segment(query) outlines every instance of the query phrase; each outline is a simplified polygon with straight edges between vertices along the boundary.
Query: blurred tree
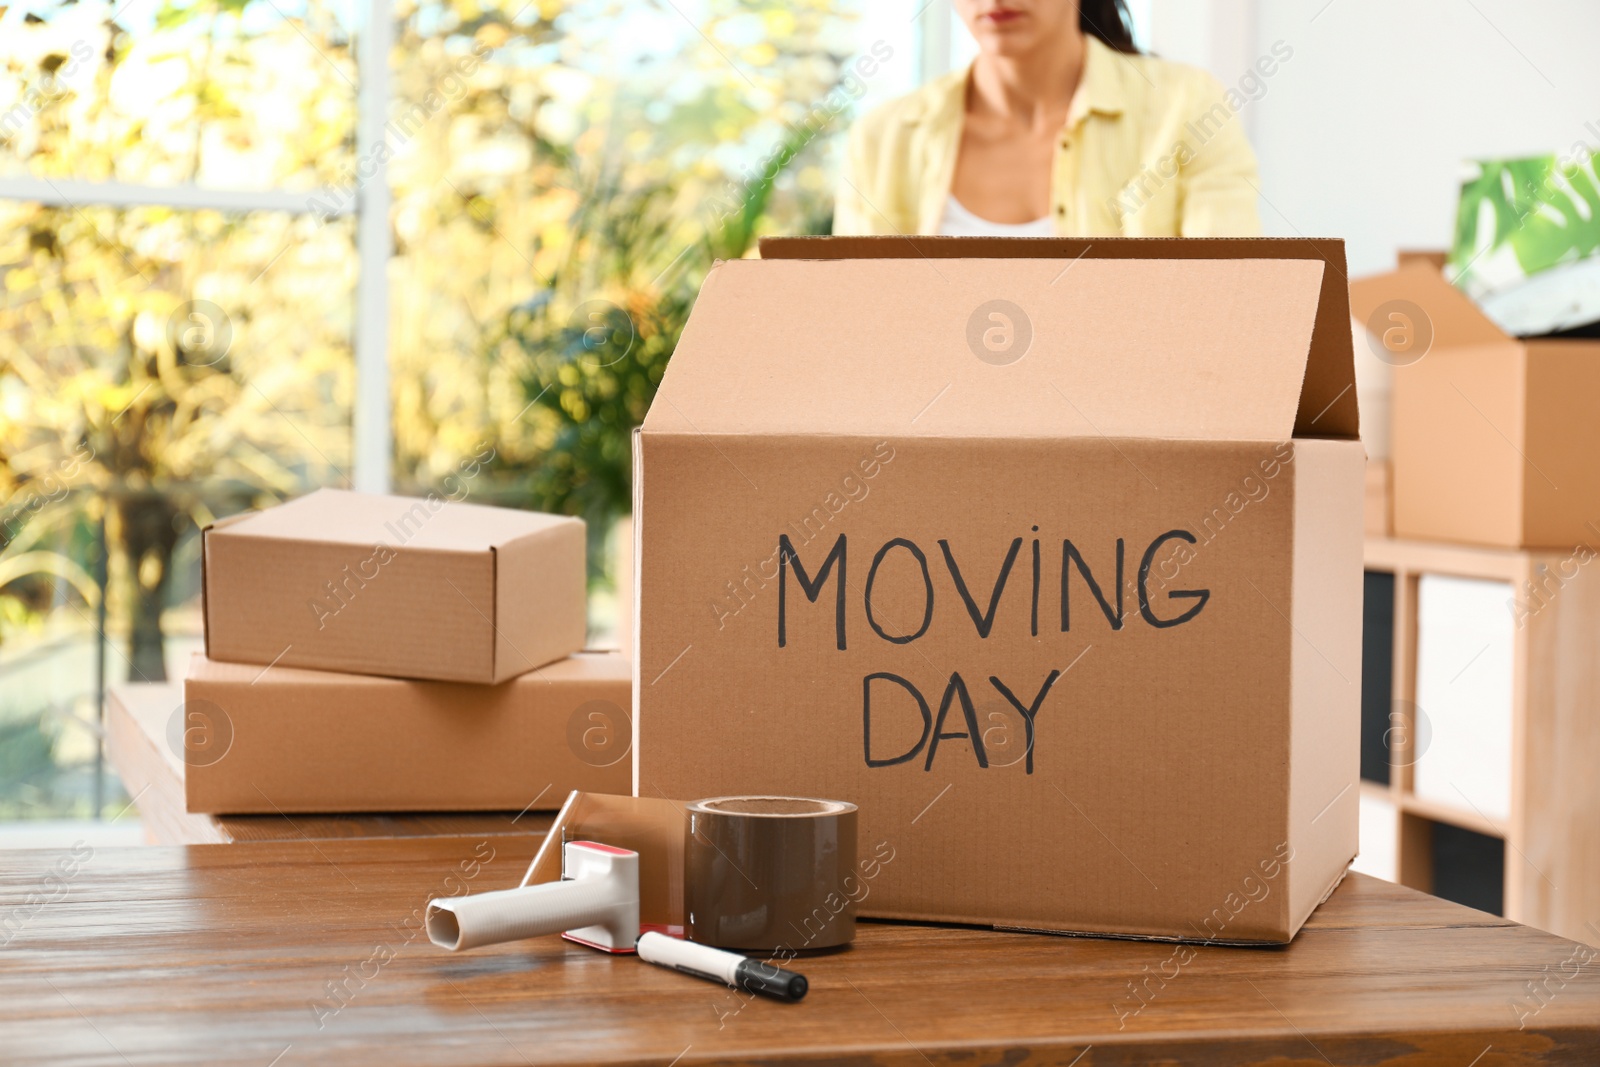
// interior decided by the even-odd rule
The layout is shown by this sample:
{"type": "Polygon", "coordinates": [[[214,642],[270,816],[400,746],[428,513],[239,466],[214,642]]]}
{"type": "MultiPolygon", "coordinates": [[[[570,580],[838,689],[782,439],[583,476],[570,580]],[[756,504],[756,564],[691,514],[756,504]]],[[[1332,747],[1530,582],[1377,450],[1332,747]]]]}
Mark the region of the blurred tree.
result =
{"type": "Polygon", "coordinates": [[[0,817],[10,816],[23,807],[28,794],[47,787],[53,775],[54,763],[53,740],[44,730],[42,717],[37,715],[18,720],[0,716],[0,817]]]}
{"type": "MultiPolygon", "coordinates": [[[[156,208],[57,207],[0,202],[0,413],[0,488],[7,502],[0,516],[0,620],[19,616],[18,606],[64,607],[92,623],[84,609],[50,591],[62,580],[92,609],[98,598],[93,556],[66,559],[45,549],[65,523],[104,525],[115,618],[127,634],[126,663],[130,679],[165,679],[163,623],[178,542],[221,505],[235,510],[259,495],[285,496],[336,477],[349,450],[350,357],[348,300],[354,273],[350,226],[281,215],[230,216],[156,208]]],[[[307,32],[327,63],[348,62],[346,34],[315,5],[265,30],[244,28],[242,0],[167,2],[135,33],[106,4],[49,4],[0,32],[6,78],[0,85],[0,163],[45,176],[241,186],[322,181],[352,127],[353,90],[335,78],[304,78],[307,32]],[[271,136],[254,121],[281,104],[304,107],[295,137],[271,136]],[[302,62],[282,63],[292,49],[302,62]]]]}
{"type": "MultiPolygon", "coordinates": [[[[686,235],[681,224],[682,188],[669,177],[630,186],[625,168],[603,160],[597,186],[604,191],[588,202],[604,204],[604,210],[582,209],[573,220],[566,259],[554,271],[545,290],[507,314],[502,334],[489,338],[494,350],[514,349],[523,371],[523,397],[554,429],[553,438],[527,472],[526,483],[536,508],[584,516],[592,539],[591,561],[598,560],[604,537],[616,520],[631,511],[631,431],[642,422],[684,326],[705,271],[717,259],[742,257],[752,251],[780,176],[805,152],[808,136],[798,129],[779,147],[772,164],[739,190],[739,199],[686,235]]],[[[827,216],[814,216],[795,229],[807,233],[828,232],[827,216]]]]}
{"type": "Polygon", "coordinates": [[[631,431],[646,411],[705,272],[715,259],[746,255],[763,232],[827,232],[831,210],[828,154],[853,97],[837,91],[843,64],[856,49],[850,5],[762,0],[710,0],[697,27],[672,6],[598,0],[470,9],[442,0],[402,7],[396,75],[402,115],[438,93],[444,104],[408,136],[392,164],[397,243],[394,345],[396,474],[411,485],[431,485],[482,440],[495,443],[497,459],[479,492],[498,500],[583,515],[589,522],[594,562],[614,520],[630,508],[631,431]]]}
{"type": "MultiPolygon", "coordinates": [[[[33,207],[21,230],[0,243],[0,269],[15,300],[0,310],[0,350],[9,410],[0,432],[8,507],[0,534],[5,547],[75,490],[89,489],[105,505],[91,504],[87,518],[103,517],[128,626],[127,671],[133,680],[165,679],[161,622],[178,538],[227,502],[235,510],[261,495],[280,498],[340,475],[334,459],[348,453],[350,352],[337,322],[297,321],[307,307],[285,300],[273,285],[249,295],[251,264],[238,261],[234,246],[260,227],[247,220],[161,217],[162,211],[87,209],[87,227],[76,212],[33,207]],[[122,253],[151,279],[147,289],[129,286],[102,241],[126,240],[122,253]],[[299,349],[299,359],[275,360],[270,345],[249,343],[263,335],[299,349]],[[197,288],[215,292],[231,306],[179,299],[197,288]],[[135,250],[145,241],[170,254],[145,257],[135,250]],[[150,240],[165,231],[171,243],[150,240]]],[[[68,578],[91,607],[96,599],[80,565],[68,572],[41,559],[33,572],[68,578]]],[[[349,264],[323,281],[349,290],[349,264]]],[[[282,231],[285,220],[262,219],[268,232],[282,231]]]]}
{"type": "MultiPolygon", "coordinates": [[[[307,216],[0,204],[0,490],[7,500],[0,514],[0,641],[19,619],[94,607],[93,533],[102,519],[110,547],[108,613],[126,629],[131,676],[162,677],[162,612],[171,605],[175,552],[215,510],[342,480],[350,451],[352,227],[309,193],[324,187],[353,202],[372,161],[355,158],[355,72],[347,7],[328,0],[163,0],[152,9],[92,0],[36,0],[28,10],[0,8],[0,170],[141,183],[308,190],[307,216]]],[[[387,144],[396,254],[390,272],[396,482],[403,491],[430,487],[488,442],[498,458],[475,492],[492,501],[584,513],[599,538],[627,503],[629,431],[646,409],[705,270],[715,258],[745,254],[759,232],[815,232],[827,226],[829,140],[845,120],[830,96],[854,47],[851,10],[823,0],[705,0],[692,24],[679,5],[617,0],[395,0],[394,96],[387,144]],[[595,321],[610,338],[632,337],[623,359],[593,359],[595,321]]]]}

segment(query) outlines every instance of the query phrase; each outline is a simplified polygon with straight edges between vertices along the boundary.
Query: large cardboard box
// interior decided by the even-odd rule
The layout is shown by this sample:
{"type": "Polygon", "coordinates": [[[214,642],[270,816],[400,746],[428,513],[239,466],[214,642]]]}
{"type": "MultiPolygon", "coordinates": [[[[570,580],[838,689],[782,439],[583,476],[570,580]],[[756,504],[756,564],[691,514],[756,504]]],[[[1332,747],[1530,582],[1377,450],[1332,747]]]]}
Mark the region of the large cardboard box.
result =
{"type": "Polygon", "coordinates": [[[211,814],[543,810],[559,808],[572,789],[626,795],[631,787],[629,700],[631,671],[626,655],[584,652],[494,686],[416,681],[278,667],[267,669],[194,657],[185,683],[181,735],[171,740],[184,752],[187,811],[211,814]]]}
{"type": "Polygon", "coordinates": [[[1367,537],[1386,538],[1392,535],[1391,473],[1390,463],[1386,460],[1374,460],[1369,457],[1366,467],[1364,510],[1364,527],[1367,537]]]}
{"type": "Polygon", "coordinates": [[[682,798],[763,791],[857,802],[863,852],[892,857],[859,896],[860,915],[1160,938],[1283,943],[1336,884],[1356,851],[1364,462],[1355,405],[1343,249],[1338,241],[865,238],[763,242],[763,260],[721,263],[709,275],[636,445],[637,649],[635,762],[639,795],[682,798]]]}
{"type": "Polygon", "coordinates": [[[453,681],[496,683],[583,649],[587,627],[584,523],[574,518],[446,501],[436,496],[411,498],[323,489],[271,509],[218,521],[204,532],[203,573],[206,650],[212,660],[453,681]]]}
{"type": "Polygon", "coordinates": [[[1393,364],[1391,450],[1394,533],[1397,537],[1482,544],[1500,547],[1566,550],[1580,544],[1600,545],[1600,401],[1600,341],[1571,339],[1517,339],[1507,336],[1429,263],[1412,262],[1391,273],[1357,280],[1351,284],[1351,312],[1369,330],[1369,342],[1393,364]]]}

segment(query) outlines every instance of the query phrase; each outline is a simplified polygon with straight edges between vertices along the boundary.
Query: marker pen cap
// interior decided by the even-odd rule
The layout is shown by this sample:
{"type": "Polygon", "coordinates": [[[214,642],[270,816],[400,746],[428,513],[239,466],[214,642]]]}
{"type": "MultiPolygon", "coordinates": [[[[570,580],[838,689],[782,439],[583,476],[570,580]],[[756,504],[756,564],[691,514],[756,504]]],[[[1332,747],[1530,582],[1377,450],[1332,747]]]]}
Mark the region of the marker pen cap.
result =
{"type": "Polygon", "coordinates": [[[750,992],[763,994],[785,1000],[798,1001],[804,997],[808,989],[807,979],[802,975],[756,960],[746,960],[736,968],[736,986],[750,992]]]}

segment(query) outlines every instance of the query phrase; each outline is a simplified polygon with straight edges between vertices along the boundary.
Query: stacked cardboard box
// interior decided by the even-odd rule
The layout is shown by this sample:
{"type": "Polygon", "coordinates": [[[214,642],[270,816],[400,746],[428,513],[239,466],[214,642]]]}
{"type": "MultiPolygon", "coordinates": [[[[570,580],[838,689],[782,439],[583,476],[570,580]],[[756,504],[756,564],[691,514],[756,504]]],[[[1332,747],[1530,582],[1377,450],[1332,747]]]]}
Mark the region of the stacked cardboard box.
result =
{"type": "Polygon", "coordinates": [[[621,654],[581,653],[586,635],[584,523],[576,519],[451,502],[322,490],[279,507],[218,522],[204,532],[203,569],[206,650],[190,666],[180,727],[188,811],[217,814],[554,808],[573,790],[628,792],[629,664],[621,654]]]}

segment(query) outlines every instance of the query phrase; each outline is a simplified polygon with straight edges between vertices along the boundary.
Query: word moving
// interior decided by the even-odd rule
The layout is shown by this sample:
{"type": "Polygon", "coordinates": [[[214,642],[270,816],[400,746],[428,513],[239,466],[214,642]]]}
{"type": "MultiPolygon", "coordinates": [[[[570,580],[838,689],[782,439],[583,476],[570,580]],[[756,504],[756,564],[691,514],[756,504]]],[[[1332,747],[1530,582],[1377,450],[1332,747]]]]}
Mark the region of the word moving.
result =
{"type": "MultiPolygon", "coordinates": [[[[867,767],[886,767],[910,762],[922,753],[924,771],[931,771],[941,742],[959,739],[967,741],[980,768],[990,767],[970,684],[958,670],[947,677],[936,714],[926,695],[911,680],[885,670],[866,674],[862,681],[863,753],[867,767]],[[889,698],[900,707],[914,706],[922,724],[919,737],[905,751],[882,753],[873,746],[875,703],[881,720],[889,698]],[[946,729],[953,708],[959,708],[962,729],[946,729]]],[[[866,625],[879,640],[897,645],[912,644],[933,631],[940,601],[928,552],[910,538],[896,537],[884,542],[873,554],[863,589],[862,608],[866,625]],[[902,578],[911,574],[912,602],[921,608],[908,619],[885,619],[882,607],[874,608],[874,590],[892,562],[902,578]]],[[[1040,636],[1044,540],[1017,536],[991,566],[996,576],[986,589],[978,583],[970,556],[965,569],[948,539],[936,541],[943,566],[959,603],[953,620],[940,623],[943,628],[971,626],[979,640],[991,639],[1010,578],[1020,572],[1028,576],[1028,637],[1040,636]],[[1018,567],[1018,560],[1027,546],[1029,563],[1018,567]]],[[[848,535],[841,533],[820,563],[808,568],[785,532],[778,536],[777,644],[780,649],[789,646],[789,579],[791,570],[799,590],[810,604],[820,604],[830,581],[833,585],[834,644],[838,651],[849,650],[848,535]]],[[[1125,602],[1127,541],[1118,537],[1111,552],[1101,555],[1102,581],[1074,541],[1061,540],[1058,594],[1054,607],[1061,634],[1072,630],[1072,589],[1080,583],[1092,600],[1089,618],[1101,617],[1113,632],[1122,630],[1129,620],[1125,602]]],[[[1140,555],[1134,587],[1139,619],[1159,631],[1188,623],[1201,614],[1211,597],[1209,588],[1165,591],[1166,601],[1158,604],[1150,593],[1151,570],[1164,545],[1173,542],[1195,545],[1197,538],[1186,529],[1169,529],[1151,540],[1140,555]],[[1188,604],[1177,611],[1174,602],[1188,604]]],[[[1022,719],[1026,748],[1024,773],[1033,774],[1037,718],[1064,669],[1051,669],[1042,681],[1018,688],[991,674],[987,683],[1022,719]]]]}

